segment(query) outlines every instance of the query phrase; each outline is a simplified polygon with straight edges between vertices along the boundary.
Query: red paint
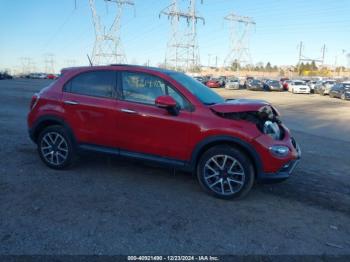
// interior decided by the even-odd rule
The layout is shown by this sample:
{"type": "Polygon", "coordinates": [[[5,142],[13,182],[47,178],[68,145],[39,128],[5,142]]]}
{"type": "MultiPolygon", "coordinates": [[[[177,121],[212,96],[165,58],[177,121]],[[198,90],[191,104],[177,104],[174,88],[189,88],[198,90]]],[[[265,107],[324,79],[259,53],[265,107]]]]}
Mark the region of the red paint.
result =
{"type": "MultiPolygon", "coordinates": [[[[53,115],[60,118],[71,128],[78,143],[86,143],[118,148],[138,152],[187,161],[191,161],[191,156],[195,148],[200,142],[209,137],[226,136],[237,138],[251,145],[259,155],[262,161],[264,172],[276,172],[285,164],[291,160],[297,158],[297,153],[291,144],[288,129],[284,127],[286,135],[282,141],[276,141],[267,135],[261,133],[253,123],[247,121],[226,119],[218,116],[212,110],[223,112],[256,111],[267,103],[260,101],[239,100],[211,106],[205,106],[188,90],[163,72],[144,67],[122,66],[101,66],[99,67],[85,67],[63,70],[60,78],[48,88],[43,89],[40,93],[40,98],[28,116],[28,124],[30,129],[41,116],[53,115]],[[156,105],[150,105],[108,98],[99,98],[63,92],[63,85],[74,76],[91,70],[124,70],[142,72],[157,76],[167,81],[193,105],[194,111],[182,111],[176,116],[169,113],[165,108],[161,108],[156,105]],[[274,156],[269,152],[269,147],[276,144],[289,146],[291,152],[288,157],[281,159],[274,156]],[[64,104],[66,100],[78,102],[80,104],[74,105],[64,104]],[[129,113],[122,112],[127,109],[129,113]]],[[[157,99],[156,104],[172,106],[174,101],[171,97],[163,96],[157,99]]]]}

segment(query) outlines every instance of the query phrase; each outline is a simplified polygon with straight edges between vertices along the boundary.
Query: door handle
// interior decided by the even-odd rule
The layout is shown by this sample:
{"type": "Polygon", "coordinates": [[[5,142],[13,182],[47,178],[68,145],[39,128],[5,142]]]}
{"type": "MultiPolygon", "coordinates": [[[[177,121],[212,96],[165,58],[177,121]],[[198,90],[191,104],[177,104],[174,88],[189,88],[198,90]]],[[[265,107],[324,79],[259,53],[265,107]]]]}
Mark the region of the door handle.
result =
{"type": "Polygon", "coordinates": [[[63,104],[73,105],[77,105],[80,103],[73,101],[67,100],[63,102],[65,103],[63,104]]]}
{"type": "Polygon", "coordinates": [[[133,110],[125,109],[121,109],[120,111],[124,113],[133,114],[137,114],[137,112],[133,110]]]}

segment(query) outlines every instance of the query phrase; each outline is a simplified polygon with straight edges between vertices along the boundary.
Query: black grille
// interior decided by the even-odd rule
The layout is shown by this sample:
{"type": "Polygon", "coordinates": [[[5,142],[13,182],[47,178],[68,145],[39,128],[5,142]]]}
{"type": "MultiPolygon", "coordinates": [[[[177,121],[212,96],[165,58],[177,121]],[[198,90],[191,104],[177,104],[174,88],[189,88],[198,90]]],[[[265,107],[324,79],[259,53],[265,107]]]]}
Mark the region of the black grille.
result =
{"type": "Polygon", "coordinates": [[[291,142],[294,148],[297,149],[297,145],[295,140],[292,136],[291,141],[291,142]]]}

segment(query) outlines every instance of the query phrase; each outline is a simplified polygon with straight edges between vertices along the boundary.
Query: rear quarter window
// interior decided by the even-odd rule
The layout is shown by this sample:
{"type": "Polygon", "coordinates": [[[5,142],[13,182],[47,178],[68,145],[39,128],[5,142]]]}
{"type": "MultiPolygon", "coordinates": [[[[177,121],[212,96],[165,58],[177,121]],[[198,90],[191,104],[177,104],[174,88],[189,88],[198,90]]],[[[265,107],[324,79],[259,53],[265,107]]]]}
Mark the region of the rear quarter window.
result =
{"type": "Polygon", "coordinates": [[[115,97],[116,76],[116,72],[112,71],[94,71],[82,73],[74,77],[68,81],[65,85],[63,90],[66,92],[83,95],[97,97],[111,98],[115,97]]]}

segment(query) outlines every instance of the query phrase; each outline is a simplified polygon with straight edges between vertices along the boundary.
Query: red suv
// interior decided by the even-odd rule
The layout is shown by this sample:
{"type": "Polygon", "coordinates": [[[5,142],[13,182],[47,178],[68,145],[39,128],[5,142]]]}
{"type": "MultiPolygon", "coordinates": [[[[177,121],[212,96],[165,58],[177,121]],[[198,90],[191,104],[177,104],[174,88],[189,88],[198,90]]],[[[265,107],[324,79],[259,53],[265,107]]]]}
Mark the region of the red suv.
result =
{"type": "Polygon", "coordinates": [[[225,100],[209,88],[185,74],[164,69],[125,65],[113,65],[109,66],[82,67],[63,69],[61,75],[56,81],[33,96],[28,117],[28,122],[30,137],[37,144],[40,157],[45,164],[54,169],[62,169],[69,166],[79,151],[86,150],[150,161],[195,173],[203,189],[214,196],[227,199],[241,197],[247,194],[255,181],[275,180],[280,181],[289,177],[300,158],[300,150],[289,131],[281,122],[277,110],[266,102],[258,100],[225,100]]]}

